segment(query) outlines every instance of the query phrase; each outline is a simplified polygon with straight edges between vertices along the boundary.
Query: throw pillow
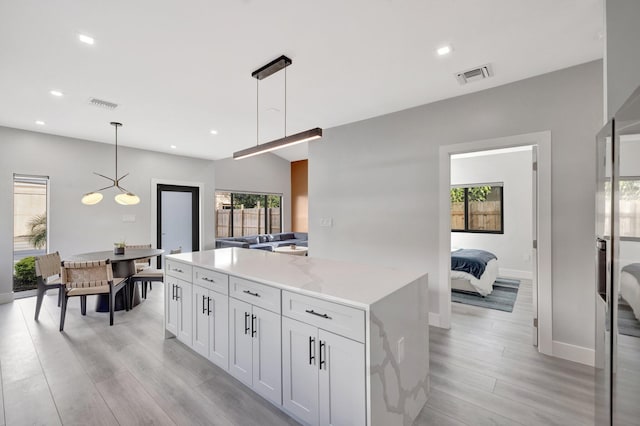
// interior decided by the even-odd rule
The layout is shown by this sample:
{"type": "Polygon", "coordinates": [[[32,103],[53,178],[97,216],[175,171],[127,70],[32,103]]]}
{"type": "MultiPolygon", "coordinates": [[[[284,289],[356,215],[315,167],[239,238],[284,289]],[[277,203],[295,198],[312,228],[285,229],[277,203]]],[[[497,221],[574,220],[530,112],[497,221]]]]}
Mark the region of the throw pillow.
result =
{"type": "Polygon", "coordinates": [[[250,237],[246,237],[245,236],[244,241],[250,244],[258,244],[258,238],[257,236],[254,236],[250,237]]]}

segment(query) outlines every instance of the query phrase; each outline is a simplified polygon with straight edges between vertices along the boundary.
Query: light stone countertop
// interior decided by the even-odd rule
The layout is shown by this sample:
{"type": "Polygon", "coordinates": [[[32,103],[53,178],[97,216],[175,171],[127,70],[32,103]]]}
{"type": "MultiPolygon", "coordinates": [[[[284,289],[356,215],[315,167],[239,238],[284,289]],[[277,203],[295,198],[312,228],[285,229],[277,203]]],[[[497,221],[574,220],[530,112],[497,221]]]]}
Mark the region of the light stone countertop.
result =
{"type": "Polygon", "coordinates": [[[368,310],[371,305],[408,284],[427,275],[423,272],[387,268],[378,266],[302,256],[288,256],[261,250],[238,248],[224,248],[215,250],[169,255],[165,258],[221,272],[241,278],[248,279],[283,289],[368,310]]]}

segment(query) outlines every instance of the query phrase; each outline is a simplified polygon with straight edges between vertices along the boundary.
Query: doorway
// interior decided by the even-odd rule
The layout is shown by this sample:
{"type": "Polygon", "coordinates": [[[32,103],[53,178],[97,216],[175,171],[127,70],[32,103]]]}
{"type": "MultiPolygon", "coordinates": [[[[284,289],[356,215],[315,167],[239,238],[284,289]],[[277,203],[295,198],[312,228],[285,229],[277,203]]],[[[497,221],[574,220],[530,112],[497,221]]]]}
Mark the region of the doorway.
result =
{"type": "Polygon", "coordinates": [[[533,317],[531,321],[533,344],[538,344],[538,351],[547,354],[552,354],[552,330],[551,279],[551,190],[550,132],[535,133],[445,146],[440,147],[440,179],[439,192],[440,196],[439,251],[439,265],[438,299],[439,313],[431,318],[431,323],[446,328],[451,327],[451,203],[451,155],[528,146],[534,147],[532,158],[536,158],[532,182],[532,207],[531,273],[533,282],[538,286],[532,289],[533,317]]]}
{"type": "MultiPolygon", "coordinates": [[[[200,250],[200,187],[194,186],[163,184],[157,184],[156,191],[156,234],[157,248],[164,249],[167,255],[172,251],[191,252],[200,250]]],[[[159,268],[162,268],[162,261],[159,257],[159,268]]]]}

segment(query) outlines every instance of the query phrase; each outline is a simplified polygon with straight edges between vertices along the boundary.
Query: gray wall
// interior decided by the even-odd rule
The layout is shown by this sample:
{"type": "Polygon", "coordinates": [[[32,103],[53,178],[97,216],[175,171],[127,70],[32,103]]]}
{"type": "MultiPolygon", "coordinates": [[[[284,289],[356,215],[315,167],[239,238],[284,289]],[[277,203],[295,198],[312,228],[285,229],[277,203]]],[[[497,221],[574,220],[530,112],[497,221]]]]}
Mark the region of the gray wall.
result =
{"type": "Polygon", "coordinates": [[[504,277],[524,278],[531,279],[532,265],[531,261],[532,245],[532,150],[451,159],[451,184],[478,184],[496,182],[502,182],[504,194],[504,234],[498,234],[451,232],[451,246],[461,248],[475,248],[490,251],[498,257],[500,275],[504,277]]]}
{"type": "Polygon", "coordinates": [[[283,195],[282,207],[283,221],[283,231],[291,231],[291,167],[289,161],[270,153],[260,155],[239,160],[235,160],[231,158],[215,161],[216,190],[224,190],[271,193],[283,195]]]}
{"type": "Polygon", "coordinates": [[[51,251],[59,251],[63,257],[77,253],[111,249],[114,242],[123,239],[132,244],[151,243],[151,178],[204,183],[202,229],[202,245],[205,249],[214,247],[214,162],[120,147],[119,168],[121,173],[127,171],[131,173],[121,184],[141,197],[141,203],[135,206],[121,206],[113,200],[114,190],[105,191],[105,196],[101,203],[93,206],[84,206],[80,201],[82,194],[107,185],[108,181],[93,175],[94,171],[110,176],[114,173],[114,146],[110,145],[8,128],[0,126],[0,193],[2,197],[0,208],[0,296],[12,292],[13,211],[12,198],[13,173],[50,176],[49,247],[51,251]],[[124,223],[121,217],[125,215],[135,215],[135,223],[124,223]]]}
{"type": "Polygon", "coordinates": [[[593,259],[595,176],[595,135],[601,126],[603,113],[602,62],[596,61],[488,90],[326,130],[322,140],[311,142],[309,146],[309,223],[310,245],[313,256],[342,259],[429,271],[430,311],[437,314],[438,262],[438,211],[439,147],[443,145],[550,130],[552,139],[552,160],[553,340],[593,349],[594,330],[593,259]],[[333,218],[333,227],[320,226],[322,218],[333,218]]]}
{"type": "Polygon", "coordinates": [[[640,0],[606,0],[606,26],[607,108],[608,117],[613,116],[626,100],[640,84],[640,27],[639,23],[640,17],[640,0]]]}

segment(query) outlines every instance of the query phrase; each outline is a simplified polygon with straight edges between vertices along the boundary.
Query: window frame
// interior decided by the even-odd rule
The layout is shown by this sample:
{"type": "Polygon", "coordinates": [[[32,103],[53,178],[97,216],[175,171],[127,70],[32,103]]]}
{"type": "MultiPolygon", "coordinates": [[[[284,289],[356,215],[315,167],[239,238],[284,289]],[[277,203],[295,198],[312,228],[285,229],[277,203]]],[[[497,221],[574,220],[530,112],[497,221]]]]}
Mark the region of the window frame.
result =
{"type": "MultiPolygon", "coordinates": [[[[273,231],[266,232],[269,227],[269,217],[267,213],[268,205],[268,197],[272,196],[276,196],[280,198],[279,208],[280,224],[280,232],[283,232],[283,225],[284,221],[283,212],[283,204],[284,196],[282,193],[260,192],[229,190],[216,190],[215,195],[217,198],[218,193],[229,193],[230,197],[230,203],[229,207],[230,213],[230,236],[220,238],[240,238],[245,235],[234,235],[234,194],[242,194],[262,196],[264,201],[264,228],[266,233],[269,234],[273,231]]],[[[217,223],[216,221],[215,226],[217,233],[217,223]]]]}
{"type": "Polygon", "coordinates": [[[460,188],[464,189],[464,229],[455,229],[451,227],[451,232],[485,234],[504,234],[504,182],[493,182],[491,183],[485,183],[463,184],[451,185],[449,189],[460,188]],[[479,230],[469,229],[469,188],[482,187],[483,186],[500,187],[500,230],[496,231],[492,230],[479,230]]]}

